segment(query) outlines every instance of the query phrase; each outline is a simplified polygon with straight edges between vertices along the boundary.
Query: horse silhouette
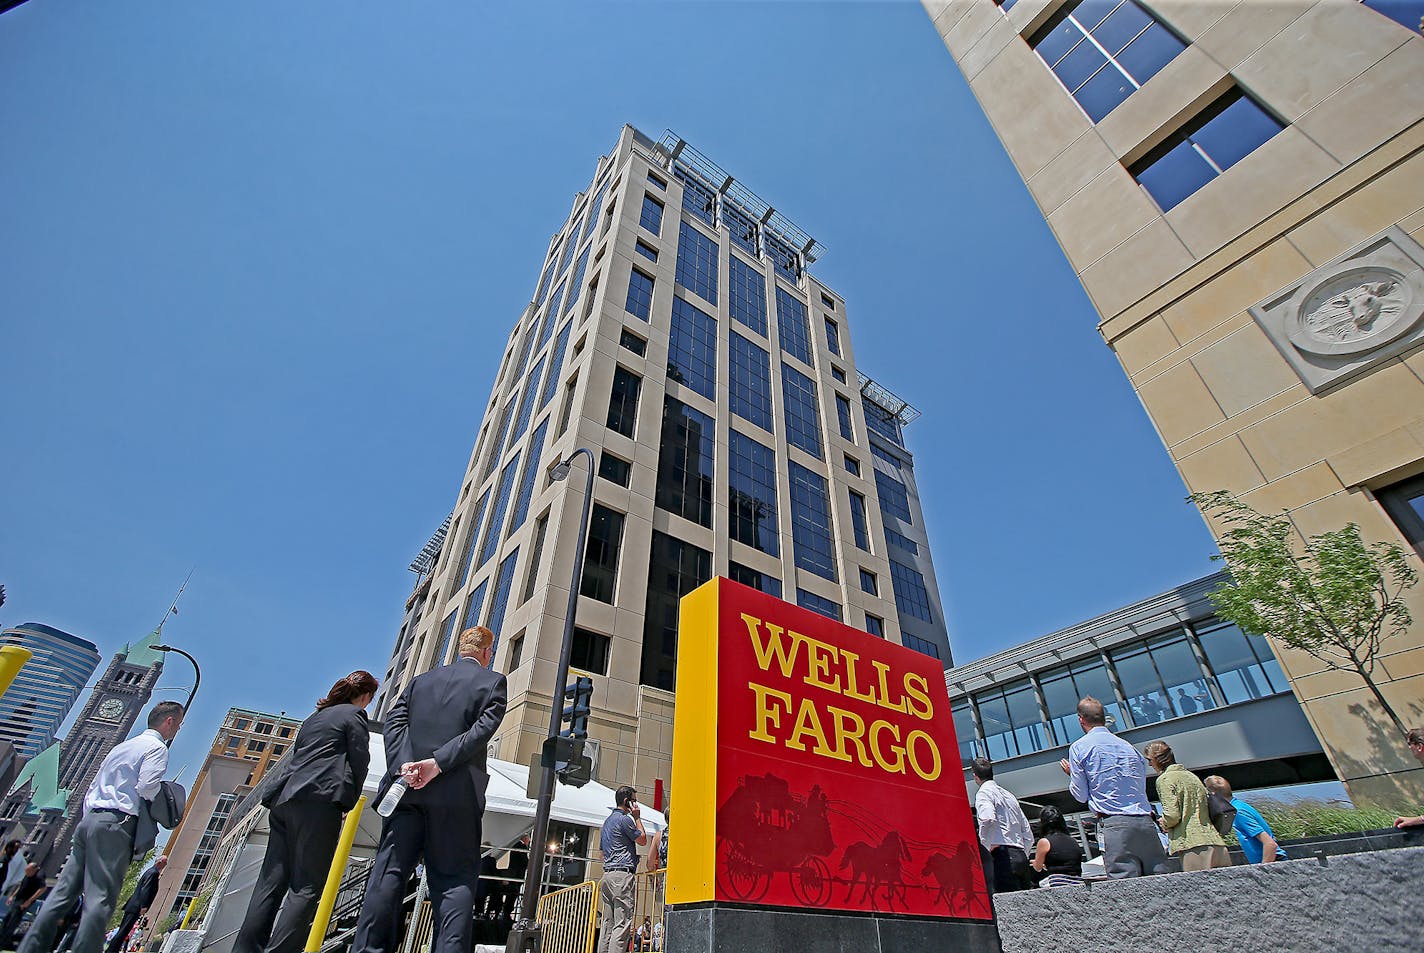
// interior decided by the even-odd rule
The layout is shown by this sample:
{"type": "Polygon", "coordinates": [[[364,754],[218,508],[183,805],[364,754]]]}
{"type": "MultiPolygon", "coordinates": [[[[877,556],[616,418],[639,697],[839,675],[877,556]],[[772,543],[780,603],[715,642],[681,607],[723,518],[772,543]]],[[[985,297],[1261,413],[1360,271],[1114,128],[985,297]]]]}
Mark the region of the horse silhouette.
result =
{"type": "Polygon", "coordinates": [[[930,855],[920,873],[921,877],[932,878],[937,886],[934,902],[943,901],[948,908],[954,909],[954,895],[965,892],[964,878],[960,869],[967,845],[963,842],[948,853],[936,852],[930,855]]]}
{"type": "Polygon", "coordinates": [[[862,902],[870,902],[872,909],[879,910],[878,893],[883,890],[888,907],[893,911],[896,898],[908,909],[907,897],[901,860],[910,860],[910,854],[899,834],[891,830],[876,847],[862,840],[845,849],[840,867],[841,872],[849,868],[852,873],[847,886],[846,901],[851,902],[857,883],[862,885],[862,902]]]}

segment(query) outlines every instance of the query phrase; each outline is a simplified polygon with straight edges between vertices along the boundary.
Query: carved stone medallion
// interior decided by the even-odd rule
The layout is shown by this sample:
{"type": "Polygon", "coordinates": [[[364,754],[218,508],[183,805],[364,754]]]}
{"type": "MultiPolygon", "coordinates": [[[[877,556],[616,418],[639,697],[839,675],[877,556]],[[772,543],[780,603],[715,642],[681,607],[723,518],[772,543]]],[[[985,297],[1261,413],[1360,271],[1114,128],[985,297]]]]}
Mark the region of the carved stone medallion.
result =
{"type": "Polygon", "coordinates": [[[1392,227],[1337,259],[1310,272],[1298,282],[1251,308],[1251,313],[1312,392],[1317,392],[1424,341],[1424,248],[1397,227],[1392,227]]]}

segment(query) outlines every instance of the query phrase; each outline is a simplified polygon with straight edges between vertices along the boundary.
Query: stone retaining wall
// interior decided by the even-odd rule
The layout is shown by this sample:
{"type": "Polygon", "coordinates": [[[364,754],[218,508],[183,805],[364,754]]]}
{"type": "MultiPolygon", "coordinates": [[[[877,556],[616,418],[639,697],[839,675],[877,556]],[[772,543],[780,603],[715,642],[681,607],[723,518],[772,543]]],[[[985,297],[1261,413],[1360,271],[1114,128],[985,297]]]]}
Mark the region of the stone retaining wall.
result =
{"type": "Polygon", "coordinates": [[[1343,951],[1424,951],[1424,846],[1328,858],[1326,863],[1313,859],[1096,883],[1084,886],[1001,894],[994,897],[1003,953],[1048,953],[1052,951],[1101,951],[1105,953],[1161,953],[1166,949],[1200,953],[1219,950],[1275,949],[1303,953],[1339,953],[1343,951]]]}

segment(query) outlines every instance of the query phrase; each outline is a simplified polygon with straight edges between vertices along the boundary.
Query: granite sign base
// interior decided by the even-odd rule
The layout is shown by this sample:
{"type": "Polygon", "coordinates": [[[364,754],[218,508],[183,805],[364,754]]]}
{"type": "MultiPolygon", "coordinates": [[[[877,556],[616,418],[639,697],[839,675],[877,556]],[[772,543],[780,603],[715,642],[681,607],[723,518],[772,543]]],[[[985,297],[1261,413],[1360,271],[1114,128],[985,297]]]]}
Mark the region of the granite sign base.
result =
{"type": "Polygon", "coordinates": [[[667,910],[665,953],[925,953],[947,951],[958,953],[1002,953],[997,929],[993,921],[954,920],[839,913],[819,913],[776,908],[748,907],[717,903],[683,905],[667,910]]]}

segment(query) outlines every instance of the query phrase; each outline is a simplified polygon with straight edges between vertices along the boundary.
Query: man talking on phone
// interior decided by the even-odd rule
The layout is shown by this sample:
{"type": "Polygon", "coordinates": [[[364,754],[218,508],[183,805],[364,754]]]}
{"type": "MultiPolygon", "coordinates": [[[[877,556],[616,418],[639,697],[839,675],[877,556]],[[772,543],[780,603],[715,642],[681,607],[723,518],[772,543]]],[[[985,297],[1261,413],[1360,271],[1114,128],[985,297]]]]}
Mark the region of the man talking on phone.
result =
{"type": "Polygon", "coordinates": [[[599,941],[598,953],[623,953],[628,949],[633,927],[635,892],[635,874],[638,864],[637,846],[647,844],[647,837],[641,819],[635,788],[624,784],[615,791],[616,805],[602,826],[600,839],[603,867],[600,895],[604,918],[599,941]]]}

